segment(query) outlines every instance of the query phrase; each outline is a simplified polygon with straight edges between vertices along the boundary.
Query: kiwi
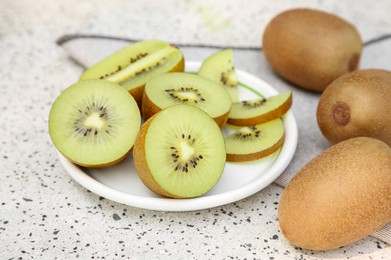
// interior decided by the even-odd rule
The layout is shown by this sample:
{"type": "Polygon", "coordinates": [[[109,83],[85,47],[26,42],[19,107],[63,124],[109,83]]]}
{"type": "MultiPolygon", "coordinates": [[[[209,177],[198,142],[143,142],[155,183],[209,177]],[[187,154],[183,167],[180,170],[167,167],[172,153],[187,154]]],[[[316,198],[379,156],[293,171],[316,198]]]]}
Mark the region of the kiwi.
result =
{"type": "Polygon", "coordinates": [[[104,80],[87,80],[76,83],[64,90],[57,98],[51,107],[49,118],[49,131],[52,142],[61,154],[76,164],[88,167],[105,167],[110,166],[124,159],[130,151],[135,141],[141,122],[141,116],[137,105],[133,97],[122,87],[115,83],[104,80]]]}
{"type": "Polygon", "coordinates": [[[187,198],[199,196],[207,192],[218,182],[222,175],[224,169],[226,158],[224,139],[220,129],[216,123],[210,116],[200,109],[190,105],[182,104],[168,107],[156,114],[144,123],[139,133],[134,147],[133,156],[136,169],[143,183],[150,189],[156,193],[167,197],[178,198],[187,198]]]}
{"type": "Polygon", "coordinates": [[[233,53],[232,49],[225,49],[213,54],[204,60],[197,74],[219,83],[225,86],[227,91],[230,95],[233,102],[239,101],[238,93],[237,80],[237,76],[235,71],[233,57],[233,53]]]}
{"type": "Polygon", "coordinates": [[[251,100],[247,100],[233,103],[229,116],[228,120],[228,124],[239,126],[247,126],[252,125],[261,124],[279,117],[283,116],[290,108],[292,104],[292,93],[293,92],[290,91],[266,98],[259,98],[251,100]]]}
{"type": "Polygon", "coordinates": [[[326,250],[335,249],[354,242],[375,232],[391,221],[391,148],[383,142],[374,138],[362,137],[357,137],[339,143],[326,150],[303,167],[293,178],[282,194],[278,212],[278,220],[283,234],[292,244],[306,249],[319,250],[326,250]]]}
{"type": "Polygon", "coordinates": [[[262,124],[244,127],[237,130],[237,131],[225,138],[227,157],[227,161],[236,162],[250,161],[263,158],[278,150],[282,146],[284,139],[284,126],[281,119],[277,118],[266,123],[262,124]]]}
{"type": "Polygon", "coordinates": [[[391,72],[389,71],[374,69],[351,72],[340,77],[331,84],[321,96],[318,104],[317,113],[317,121],[320,129],[324,136],[332,143],[337,143],[350,138],[361,136],[366,136],[375,138],[383,141],[391,146],[391,125],[390,121],[391,107],[391,72]]]}
{"type": "Polygon", "coordinates": [[[319,92],[322,92],[333,80],[347,72],[355,70],[358,68],[363,45],[360,35],[354,26],[338,16],[321,11],[310,9],[293,9],[284,12],[273,18],[266,27],[263,36],[263,50],[266,58],[276,72],[283,78],[303,88],[319,92]]]}
{"type": "Polygon", "coordinates": [[[164,41],[156,40],[148,40],[135,43],[126,47],[103,59],[88,69],[81,75],[80,80],[91,79],[105,79],[122,85],[135,99],[141,109],[142,95],[145,83],[151,78],[157,75],[172,71],[184,71],[184,58],[182,52],[177,48],[164,41]]]}
{"type": "Polygon", "coordinates": [[[210,80],[194,74],[177,72],[173,72],[160,75],[148,81],[145,87],[142,104],[142,110],[143,118],[146,120],[161,110],[175,104],[186,104],[198,107],[203,110],[216,121],[221,128],[225,125],[232,103],[230,96],[223,86],[210,80]]]}

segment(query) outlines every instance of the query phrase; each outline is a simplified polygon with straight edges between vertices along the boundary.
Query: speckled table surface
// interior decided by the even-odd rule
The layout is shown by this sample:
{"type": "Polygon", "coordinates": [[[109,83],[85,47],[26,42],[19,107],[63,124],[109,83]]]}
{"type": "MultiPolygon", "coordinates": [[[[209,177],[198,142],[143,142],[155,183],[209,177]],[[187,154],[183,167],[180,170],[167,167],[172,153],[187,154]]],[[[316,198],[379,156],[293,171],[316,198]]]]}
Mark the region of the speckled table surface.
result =
{"type": "MultiPolygon", "coordinates": [[[[229,204],[210,209],[190,212],[163,212],[144,210],[116,203],[88,191],[73,180],[66,172],[58,159],[49,137],[47,127],[47,117],[53,100],[65,88],[77,80],[82,69],[69,59],[70,51],[57,45],[55,41],[62,35],[72,33],[92,33],[141,39],[154,38],[181,43],[212,44],[224,46],[259,46],[264,26],[277,13],[288,8],[300,6],[314,7],[336,13],[355,24],[366,41],[391,31],[391,20],[389,16],[390,1],[312,1],[310,5],[305,1],[239,1],[180,1],[111,1],[104,4],[100,1],[83,1],[69,0],[65,2],[52,1],[2,0],[0,4],[0,127],[1,131],[0,138],[0,259],[255,259],[339,259],[343,258],[364,259],[389,259],[391,254],[390,245],[371,236],[337,250],[322,252],[303,250],[290,245],[280,232],[277,219],[277,207],[283,188],[273,183],[261,191],[245,199],[229,204]]],[[[300,136],[297,154],[283,176],[288,179],[314,155],[330,145],[316,128],[314,119],[310,112],[301,116],[303,107],[295,104],[292,109],[297,118],[300,136]]],[[[234,52],[237,67],[257,75],[272,84],[280,91],[292,88],[273,73],[261,54],[250,50],[234,52]]],[[[363,58],[363,67],[390,68],[390,44],[381,43],[375,48],[369,47],[363,58]],[[388,56],[383,53],[388,49],[388,56]]],[[[188,59],[201,60],[216,50],[188,48],[183,51],[188,59]]],[[[303,100],[298,100],[298,105],[307,97],[305,109],[314,109],[318,95],[293,88],[303,100]]]]}

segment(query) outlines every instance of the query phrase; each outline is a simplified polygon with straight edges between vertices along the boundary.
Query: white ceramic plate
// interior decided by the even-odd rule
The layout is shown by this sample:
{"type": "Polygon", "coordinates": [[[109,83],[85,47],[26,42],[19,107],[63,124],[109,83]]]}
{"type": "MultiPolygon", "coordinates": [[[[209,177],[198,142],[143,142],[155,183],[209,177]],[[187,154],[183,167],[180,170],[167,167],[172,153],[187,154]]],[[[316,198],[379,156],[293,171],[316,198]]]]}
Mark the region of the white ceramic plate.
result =
{"type": "MultiPolygon", "coordinates": [[[[280,150],[266,158],[256,161],[245,163],[233,163],[227,162],[225,168],[222,178],[212,190],[200,197],[188,199],[168,199],[155,194],[145,187],[138,176],[133,163],[131,155],[121,163],[110,168],[98,169],[83,168],[75,165],[65,158],[59,153],[60,161],[72,178],[87,189],[97,194],[113,201],[136,207],[147,209],[165,211],[187,211],[204,209],[218,206],[233,202],[247,197],[261,190],[275,180],[286,168],[290,162],[296,149],[298,135],[296,122],[291,110],[283,118],[286,134],[283,146],[280,150]]],[[[262,80],[246,72],[236,69],[238,78],[242,85],[239,89],[239,93],[240,99],[247,99],[255,97],[257,92],[267,97],[278,93],[274,88],[262,80]]],[[[190,72],[194,72],[198,70],[200,62],[186,62],[186,70],[190,72]]],[[[223,131],[225,135],[232,130],[226,129],[223,131]]]]}

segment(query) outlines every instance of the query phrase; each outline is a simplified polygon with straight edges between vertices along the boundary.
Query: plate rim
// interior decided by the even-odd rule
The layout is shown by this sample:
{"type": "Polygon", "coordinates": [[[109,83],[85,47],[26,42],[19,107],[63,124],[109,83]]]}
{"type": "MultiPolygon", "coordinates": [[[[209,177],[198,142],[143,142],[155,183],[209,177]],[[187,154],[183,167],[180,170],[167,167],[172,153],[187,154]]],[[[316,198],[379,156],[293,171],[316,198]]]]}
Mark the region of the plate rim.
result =
{"type": "MultiPolygon", "coordinates": [[[[88,190],[107,199],[127,205],[148,210],[167,211],[190,211],[207,209],[228,204],[243,199],[260,191],[269,185],[283,173],[290,163],[296,151],[298,139],[298,130],[296,121],[292,111],[290,109],[283,117],[285,132],[285,139],[283,145],[279,154],[268,170],[266,174],[252,182],[241,187],[227,192],[206,196],[184,199],[178,199],[147,197],[132,194],[120,191],[105,185],[87,174],[82,168],[74,164],[63,156],[59,151],[57,151],[60,161],[67,172],[75,181],[88,190]]],[[[278,94],[278,91],[262,79],[240,69],[235,69],[239,79],[243,77],[263,83],[262,87],[267,89],[271,94],[278,94]]],[[[192,67],[199,67],[202,63],[198,61],[186,61],[185,68],[192,67]]]]}

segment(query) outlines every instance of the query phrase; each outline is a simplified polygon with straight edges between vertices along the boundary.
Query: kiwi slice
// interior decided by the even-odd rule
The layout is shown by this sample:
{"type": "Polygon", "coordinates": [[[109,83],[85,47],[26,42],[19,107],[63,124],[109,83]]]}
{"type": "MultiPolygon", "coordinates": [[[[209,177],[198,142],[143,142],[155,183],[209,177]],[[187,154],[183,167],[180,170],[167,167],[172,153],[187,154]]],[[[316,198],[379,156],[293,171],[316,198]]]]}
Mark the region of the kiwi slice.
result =
{"type": "Polygon", "coordinates": [[[228,124],[240,126],[246,126],[260,124],[274,119],[283,116],[290,108],[292,104],[292,92],[288,91],[268,98],[260,98],[256,99],[237,102],[234,102],[231,109],[228,120],[228,124]]]}
{"type": "Polygon", "coordinates": [[[60,153],[76,164],[88,167],[104,167],[112,165],[124,159],[131,149],[133,145],[141,123],[141,116],[137,105],[133,97],[122,87],[115,83],[104,80],[87,80],[76,83],[64,90],[57,98],[52,106],[49,117],[49,132],[53,143],[60,153]]]}
{"type": "Polygon", "coordinates": [[[184,58],[182,52],[177,48],[164,41],[156,40],[141,41],[126,47],[105,58],[85,71],[81,76],[79,80],[92,79],[105,79],[122,85],[135,99],[141,108],[141,103],[144,86],[147,80],[157,75],[172,71],[184,71],[184,58]]]}
{"type": "Polygon", "coordinates": [[[187,198],[199,196],[207,192],[218,182],[222,175],[225,166],[226,156],[224,140],[222,133],[215,121],[199,108],[190,105],[182,104],[169,107],[156,114],[143,124],[136,141],[134,148],[133,155],[136,169],[141,179],[146,186],[154,192],[167,197],[180,198],[187,198]]]}
{"type": "Polygon", "coordinates": [[[256,125],[248,126],[241,128],[232,134],[225,138],[227,157],[227,161],[238,162],[257,160],[267,156],[278,150],[282,145],[284,138],[284,126],[281,119],[277,118],[266,123],[256,125]]]}
{"type": "Polygon", "coordinates": [[[218,123],[221,128],[225,125],[232,104],[230,96],[223,86],[210,80],[194,74],[179,72],[173,72],[160,75],[148,81],[145,88],[142,105],[142,110],[143,118],[146,120],[161,110],[175,104],[187,104],[195,106],[203,110],[218,123]]]}
{"type": "Polygon", "coordinates": [[[202,64],[198,72],[198,75],[205,77],[221,84],[225,86],[230,95],[233,102],[239,101],[238,92],[237,81],[237,77],[234,66],[233,57],[233,53],[232,49],[224,49],[208,57],[202,64]]]}

